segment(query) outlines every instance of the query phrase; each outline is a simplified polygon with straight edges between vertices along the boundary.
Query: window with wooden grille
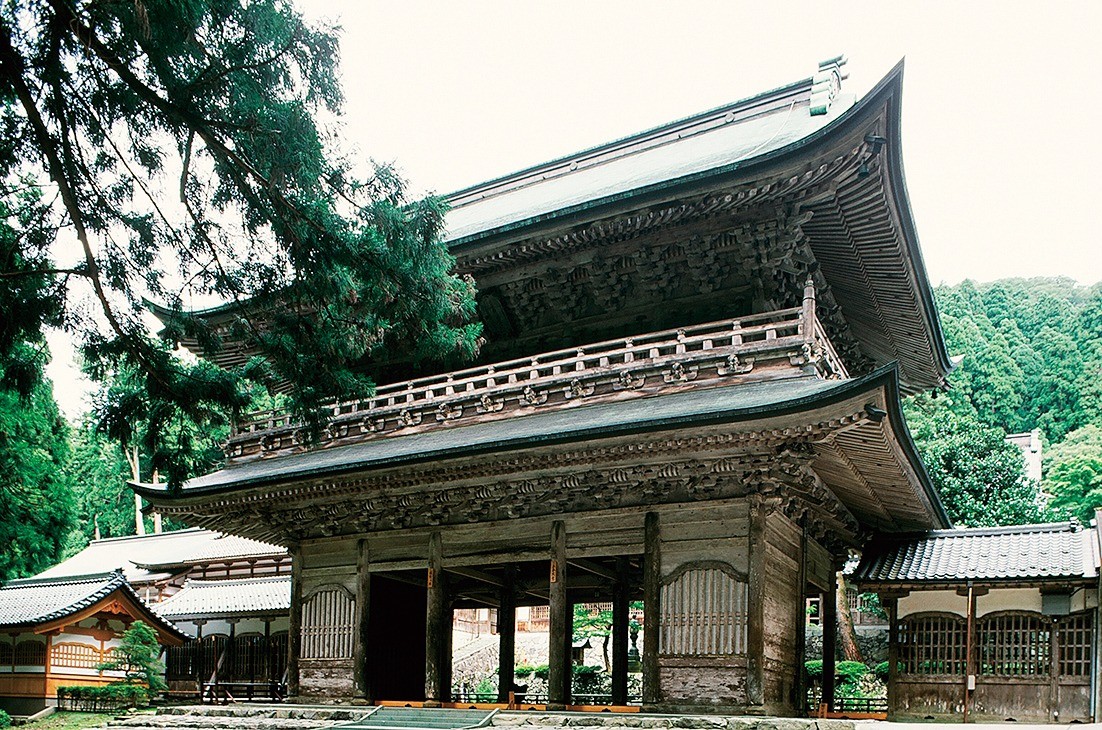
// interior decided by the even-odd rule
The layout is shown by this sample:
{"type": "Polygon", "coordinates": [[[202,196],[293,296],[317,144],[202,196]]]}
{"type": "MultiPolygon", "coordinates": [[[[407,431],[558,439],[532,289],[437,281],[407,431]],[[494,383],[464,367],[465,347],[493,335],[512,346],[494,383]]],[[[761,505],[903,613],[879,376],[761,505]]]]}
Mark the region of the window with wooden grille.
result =
{"type": "Polygon", "coordinates": [[[987,615],[978,620],[976,639],[980,674],[998,676],[1036,676],[1051,674],[1052,622],[1040,614],[1021,612],[1010,612],[987,615]]]}
{"type": "Polygon", "coordinates": [[[966,667],[966,623],[964,619],[952,614],[925,613],[904,617],[898,625],[899,659],[904,674],[930,675],[963,675],[966,667]]]}
{"type": "Polygon", "coordinates": [[[1091,611],[1085,611],[1059,619],[1056,624],[1057,638],[1059,650],[1059,672],[1061,676],[1087,677],[1091,674],[1092,651],[1093,615],[1091,611]]]}
{"type": "Polygon", "coordinates": [[[46,647],[45,642],[30,640],[26,640],[15,645],[14,650],[14,664],[17,666],[44,666],[46,657],[46,647]]]}
{"type": "Polygon", "coordinates": [[[684,569],[680,569],[664,580],[661,588],[659,625],[660,653],[667,655],[706,656],[746,654],[747,648],[748,585],[744,577],[725,564],[709,561],[684,569]]]}
{"type": "Polygon", "coordinates": [[[62,667],[96,669],[103,659],[98,648],[87,644],[72,642],[62,642],[53,645],[51,652],[51,666],[62,667]]]}
{"type": "Polygon", "coordinates": [[[0,666],[5,667],[10,667],[13,663],[14,656],[13,645],[7,642],[0,642],[0,666]]]}
{"type": "Polygon", "coordinates": [[[306,658],[351,658],[353,654],[353,642],[355,614],[355,600],[350,591],[340,585],[330,585],[317,589],[304,602],[302,610],[301,657],[306,658]]]}

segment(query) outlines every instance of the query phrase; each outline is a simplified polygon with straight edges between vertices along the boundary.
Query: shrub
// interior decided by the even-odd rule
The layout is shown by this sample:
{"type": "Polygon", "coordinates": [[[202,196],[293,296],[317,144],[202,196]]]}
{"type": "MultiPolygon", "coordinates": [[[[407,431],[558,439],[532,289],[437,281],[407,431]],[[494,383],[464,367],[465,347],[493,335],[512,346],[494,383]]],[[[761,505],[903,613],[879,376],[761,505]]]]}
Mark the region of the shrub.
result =
{"type": "Polygon", "coordinates": [[[888,661],[884,661],[877,664],[873,669],[874,675],[880,680],[884,682],[888,681],[890,670],[890,665],[888,661]]]}
{"type": "Polygon", "coordinates": [[[58,688],[58,703],[61,708],[76,711],[88,711],[92,712],[142,706],[148,705],[151,692],[143,686],[121,682],[100,686],[70,686],[58,688]]]}
{"type": "Polygon", "coordinates": [[[529,665],[517,665],[514,670],[514,677],[521,679],[525,679],[532,675],[536,667],[529,665]]]}
{"type": "Polygon", "coordinates": [[[835,674],[838,681],[845,685],[855,685],[869,672],[869,668],[863,662],[849,661],[844,661],[836,663],[835,674]]]}
{"type": "Polygon", "coordinates": [[[822,678],[823,670],[823,664],[822,660],[810,660],[805,662],[805,670],[809,678],[816,680],[820,680],[822,678]]]}
{"type": "Polygon", "coordinates": [[[545,664],[538,666],[534,668],[532,673],[536,678],[547,681],[549,674],[549,666],[545,664]]]}
{"type": "Polygon", "coordinates": [[[0,728],[7,728],[11,726],[11,719],[7,712],[1,709],[0,710],[0,728]]]}
{"type": "Polygon", "coordinates": [[[585,694],[602,694],[608,678],[601,667],[586,665],[574,665],[572,669],[572,688],[574,692],[585,694]]]}

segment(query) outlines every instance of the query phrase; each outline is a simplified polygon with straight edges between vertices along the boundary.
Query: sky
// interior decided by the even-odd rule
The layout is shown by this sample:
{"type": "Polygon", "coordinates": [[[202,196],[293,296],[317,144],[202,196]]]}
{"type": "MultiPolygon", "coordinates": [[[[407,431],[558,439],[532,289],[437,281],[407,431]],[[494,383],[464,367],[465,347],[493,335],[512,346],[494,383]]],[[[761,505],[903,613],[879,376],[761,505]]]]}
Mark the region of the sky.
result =
{"type": "MultiPolygon", "coordinates": [[[[849,59],[843,92],[864,94],[904,57],[902,145],[907,185],[929,277],[934,284],[1018,276],[1070,276],[1087,285],[1102,280],[1102,181],[1102,135],[1098,131],[1102,114],[1102,2],[832,2],[610,2],[444,2],[421,0],[294,0],[308,19],[341,25],[341,66],[346,99],[341,138],[357,157],[396,163],[417,191],[447,192],[811,76],[819,61],[843,54],[849,59]]],[[[60,335],[51,338],[56,396],[66,414],[73,418],[85,408],[88,385],[74,371],[71,349],[60,335]]]]}

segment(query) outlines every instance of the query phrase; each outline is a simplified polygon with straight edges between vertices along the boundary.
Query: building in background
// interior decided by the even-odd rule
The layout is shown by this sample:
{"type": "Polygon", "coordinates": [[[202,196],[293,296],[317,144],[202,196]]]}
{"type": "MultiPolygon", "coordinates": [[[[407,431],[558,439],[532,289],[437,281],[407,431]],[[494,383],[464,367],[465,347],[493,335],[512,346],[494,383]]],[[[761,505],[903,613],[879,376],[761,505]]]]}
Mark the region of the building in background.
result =
{"type": "Polygon", "coordinates": [[[1024,459],[1024,468],[1026,476],[1033,481],[1040,482],[1042,478],[1043,446],[1039,428],[1028,432],[1009,434],[1005,437],[1006,441],[1020,448],[1024,459]]]}

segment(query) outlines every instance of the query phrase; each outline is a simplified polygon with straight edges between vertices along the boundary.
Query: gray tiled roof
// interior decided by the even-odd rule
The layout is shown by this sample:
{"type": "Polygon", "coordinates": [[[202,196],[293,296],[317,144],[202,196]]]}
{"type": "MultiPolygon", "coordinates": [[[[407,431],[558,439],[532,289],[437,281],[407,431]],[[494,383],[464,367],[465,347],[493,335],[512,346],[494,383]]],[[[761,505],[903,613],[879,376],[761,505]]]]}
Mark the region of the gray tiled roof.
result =
{"type": "Polygon", "coordinates": [[[1083,528],[1077,521],[992,528],[963,528],[932,531],[924,535],[875,543],[868,548],[852,576],[858,584],[897,583],[945,583],[967,581],[1027,581],[1031,580],[1093,578],[1098,574],[1098,553],[1094,531],[1083,528]]]}
{"type": "MultiPolygon", "coordinates": [[[[740,384],[580,407],[385,438],[339,447],[229,464],[221,470],[187,481],[181,491],[182,496],[195,491],[260,484],[353,469],[381,468],[417,460],[475,454],[484,449],[501,450],[548,441],[581,441],[598,436],[610,436],[623,431],[698,424],[712,417],[737,420],[828,396],[833,391],[843,391],[861,385],[861,380],[823,380],[813,376],[740,384]]],[[[138,490],[146,494],[164,493],[165,486],[142,484],[138,490]]]]}
{"type": "Polygon", "coordinates": [[[163,533],[94,540],[82,551],[36,576],[42,578],[56,578],[88,574],[104,570],[121,569],[130,583],[143,583],[169,577],[179,570],[166,570],[166,566],[174,567],[211,561],[286,554],[285,548],[265,543],[203,529],[190,529],[163,533]]]}
{"type": "Polygon", "coordinates": [[[9,581],[0,586],[0,627],[30,627],[70,616],[94,605],[112,594],[121,591],[136,605],[145,609],[143,619],[177,639],[187,639],[187,635],[153,613],[128,584],[122,570],[60,578],[43,578],[39,577],[9,581]]]}
{"type": "Polygon", "coordinates": [[[179,592],[154,607],[156,611],[162,618],[171,619],[193,616],[272,613],[289,611],[291,596],[291,576],[208,581],[189,580],[179,592]]]}

